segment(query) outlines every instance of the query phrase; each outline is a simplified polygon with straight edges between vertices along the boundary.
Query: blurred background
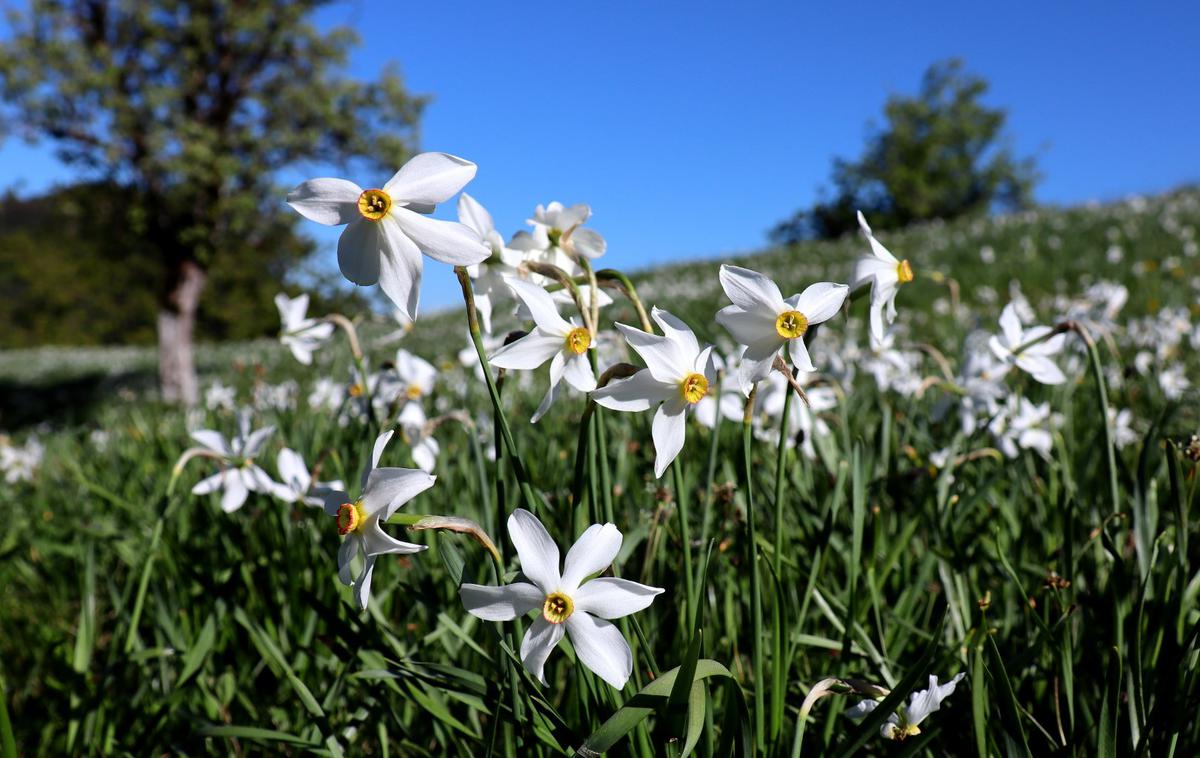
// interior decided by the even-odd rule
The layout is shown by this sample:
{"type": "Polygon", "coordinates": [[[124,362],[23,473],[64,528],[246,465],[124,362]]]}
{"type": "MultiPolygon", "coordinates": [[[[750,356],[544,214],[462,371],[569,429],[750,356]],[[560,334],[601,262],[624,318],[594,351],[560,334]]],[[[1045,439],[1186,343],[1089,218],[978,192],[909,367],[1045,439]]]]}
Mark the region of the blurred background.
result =
{"type": "MultiPolygon", "coordinates": [[[[388,309],[374,288],[359,291],[339,277],[334,256],[338,232],[302,220],[283,203],[288,188],[307,178],[332,174],[375,187],[417,150],[451,151],[480,165],[468,192],[489,208],[506,237],[523,227],[538,202],[587,202],[609,245],[605,265],[632,270],[670,261],[724,256],[854,231],[853,211],[862,208],[877,230],[1049,204],[1071,205],[1167,191],[1200,178],[1199,118],[1200,56],[1194,41],[1200,14],[1195,5],[1030,4],[1002,15],[949,2],[810,10],[793,3],[686,3],[541,4],[83,0],[8,3],[0,47],[0,348],[117,345],[244,340],[278,333],[275,292],[311,292],[314,311],[388,309]]],[[[422,311],[454,304],[458,287],[447,267],[427,261],[422,311]]]]}

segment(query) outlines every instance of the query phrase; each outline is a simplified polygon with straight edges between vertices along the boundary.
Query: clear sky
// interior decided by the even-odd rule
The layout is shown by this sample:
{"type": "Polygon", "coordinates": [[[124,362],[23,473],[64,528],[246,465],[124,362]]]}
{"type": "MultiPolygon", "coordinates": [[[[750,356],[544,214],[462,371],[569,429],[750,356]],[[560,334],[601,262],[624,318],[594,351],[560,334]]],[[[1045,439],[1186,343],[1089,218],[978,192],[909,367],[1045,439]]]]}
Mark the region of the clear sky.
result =
{"type": "MultiPolygon", "coordinates": [[[[832,157],[858,155],[868,122],[879,117],[888,94],[916,92],[922,72],[933,61],[957,55],[992,84],[987,102],[1009,108],[1011,136],[1019,153],[1037,155],[1045,177],[1036,194],[1043,202],[1070,203],[1160,190],[1200,178],[1200,3],[866,3],[849,4],[661,2],[554,3],[456,2],[399,3],[355,0],[323,10],[318,23],[350,25],[363,37],[352,63],[353,75],[369,79],[389,61],[399,62],[411,91],[434,96],[422,125],[422,148],[454,153],[478,163],[480,173],[467,190],[490,209],[506,236],[519,229],[539,201],[588,202],[594,210],[592,225],[610,241],[606,265],[631,269],[663,261],[754,249],[764,243],[766,229],[815,197],[827,178],[832,157]]],[[[71,177],[46,151],[10,142],[0,148],[0,186],[32,192],[71,177]]],[[[451,302],[457,292],[447,268],[430,266],[422,299],[423,309],[451,302]]],[[[337,236],[310,224],[332,266],[337,236]]],[[[284,182],[326,172],[308,168],[284,182]]],[[[387,177],[351,177],[368,186],[387,177]]]]}

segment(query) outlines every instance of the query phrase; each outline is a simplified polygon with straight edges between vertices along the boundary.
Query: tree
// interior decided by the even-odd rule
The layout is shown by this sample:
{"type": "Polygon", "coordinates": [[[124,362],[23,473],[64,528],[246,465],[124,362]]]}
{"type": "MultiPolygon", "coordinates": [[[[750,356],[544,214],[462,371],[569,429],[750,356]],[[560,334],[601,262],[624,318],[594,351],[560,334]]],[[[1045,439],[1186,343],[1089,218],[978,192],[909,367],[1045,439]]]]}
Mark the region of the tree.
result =
{"type": "Polygon", "coordinates": [[[273,184],[279,170],[306,161],[336,163],[363,162],[376,169],[401,165],[413,146],[424,99],[409,96],[397,71],[387,68],[376,83],[360,83],[343,74],[355,36],[347,30],[318,31],[308,19],[329,0],[31,0],[27,12],[10,14],[11,35],[0,46],[0,93],[6,102],[4,127],[27,138],[51,140],[59,157],[85,175],[102,179],[130,191],[125,217],[133,243],[158,263],[157,326],[163,399],[193,403],[198,397],[191,349],[200,295],[214,260],[233,251],[256,250],[272,244],[282,194],[273,184]]]}
{"type": "Polygon", "coordinates": [[[884,108],[885,125],[869,134],[865,152],[857,161],[835,160],[832,173],[833,195],[776,226],[770,233],[773,240],[784,244],[811,238],[834,238],[857,227],[856,212],[861,209],[875,229],[897,228],[920,221],[1027,207],[1032,201],[1032,191],[1038,177],[1033,158],[1015,158],[1003,133],[1007,116],[1003,109],[989,107],[980,102],[989,85],[983,78],[966,73],[960,59],[933,64],[924,75],[920,92],[916,97],[890,96],[884,108]]]}

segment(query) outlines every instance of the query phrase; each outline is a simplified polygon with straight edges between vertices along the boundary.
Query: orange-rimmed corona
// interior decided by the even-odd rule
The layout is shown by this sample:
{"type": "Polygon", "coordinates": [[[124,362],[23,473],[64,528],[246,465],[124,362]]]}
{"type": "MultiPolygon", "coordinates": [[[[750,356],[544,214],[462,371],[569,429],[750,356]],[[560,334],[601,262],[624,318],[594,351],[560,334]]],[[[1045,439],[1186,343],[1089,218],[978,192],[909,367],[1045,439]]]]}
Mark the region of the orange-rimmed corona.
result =
{"type": "Polygon", "coordinates": [[[339,534],[343,536],[361,529],[366,520],[366,515],[360,502],[354,503],[344,503],[340,506],[336,515],[336,521],[339,534]]]}

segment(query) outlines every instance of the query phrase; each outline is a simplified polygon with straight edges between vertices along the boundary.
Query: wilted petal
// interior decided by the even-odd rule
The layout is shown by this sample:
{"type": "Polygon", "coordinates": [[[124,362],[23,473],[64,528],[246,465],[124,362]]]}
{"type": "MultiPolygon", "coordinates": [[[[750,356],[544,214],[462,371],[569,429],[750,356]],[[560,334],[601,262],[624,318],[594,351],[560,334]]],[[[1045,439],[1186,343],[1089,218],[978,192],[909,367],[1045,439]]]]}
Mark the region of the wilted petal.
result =
{"type": "Polygon", "coordinates": [[[610,566],[622,544],[622,535],[615,525],[609,523],[602,525],[596,524],[589,526],[570,549],[566,557],[561,586],[564,592],[572,593],[586,577],[604,570],[610,566]]]}
{"type": "Polygon", "coordinates": [[[506,621],[511,620],[541,606],[545,599],[545,593],[532,584],[524,582],[515,582],[509,585],[497,586],[488,586],[465,583],[460,588],[460,596],[466,610],[473,615],[484,620],[497,621],[506,621]]]}
{"type": "Polygon", "coordinates": [[[356,184],[347,180],[335,178],[319,178],[304,182],[291,191],[287,197],[287,203],[302,215],[309,219],[325,225],[337,225],[348,224],[361,217],[356,204],[363,189],[356,184]]]}
{"type": "Polygon", "coordinates": [[[516,509],[509,517],[507,522],[510,538],[516,548],[521,566],[522,573],[544,592],[551,592],[558,588],[560,581],[559,565],[560,559],[559,550],[540,521],[531,513],[523,509],[516,509]]]}
{"type": "Polygon", "coordinates": [[[566,620],[567,629],[579,660],[594,673],[615,688],[620,689],[625,685],[632,670],[632,653],[628,644],[614,624],[577,610],[566,620]]]}
{"type": "Polygon", "coordinates": [[[613,619],[622,617],[644,609],[650,605],[656,596],[664,592],[662,588],[648,586],[630,580],[612,577],[601,577],[584,583],[573,595],[576,611],[582,611],[604,619],[613,619]]]}

